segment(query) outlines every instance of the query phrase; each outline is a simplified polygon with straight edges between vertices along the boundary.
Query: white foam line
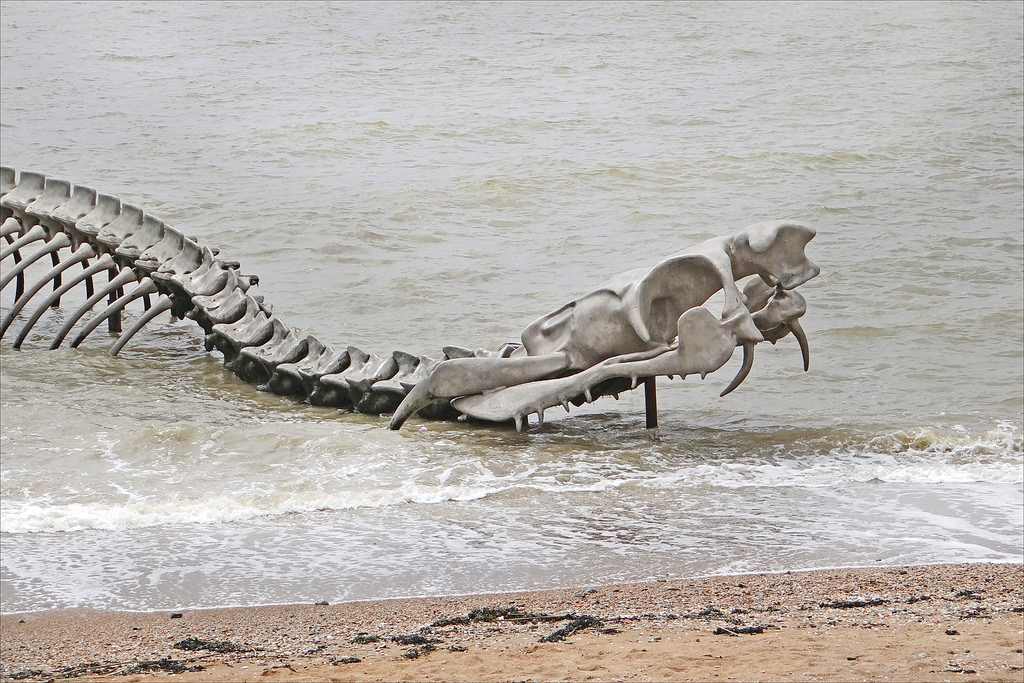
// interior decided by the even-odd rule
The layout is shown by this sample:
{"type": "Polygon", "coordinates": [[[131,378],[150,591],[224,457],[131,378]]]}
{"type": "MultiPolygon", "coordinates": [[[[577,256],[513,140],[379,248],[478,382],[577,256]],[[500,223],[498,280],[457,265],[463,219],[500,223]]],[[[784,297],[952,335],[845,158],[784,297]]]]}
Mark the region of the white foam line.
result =
{"type": "MultiPolygon", "coordinates": [[[[493,596],[497,598],[507,595],[575,590],[586,587],[612,587],[642,585],[658,582],[691,581],[720,578],[775,576],[793,573],[809,573],[869,569],[887,569],[933,567],[956,567],[962,565],[1024,565],[1024,555],[1018,560],[967,559],[954,562],[933,562],[892,564],[878,563],[862,565],[801,566],[788,569],[767,570],[755,572],[725,572],[679,576],[662,576],[639,580],[602,583],[598,581],[580,584],[561,584],[556,586],[440,594],[410,594],[395,596],[360,598],[331,603],[331,607],[365,603],[428,599],[451,599],[484,596],[493,596]]],[[[108,612],[134,614],[150,614],[166,612],[193,612],[234,609],[253,609],[267,607],[302,607],[313,606],[314,602],[268,602],[264,603],[235,603],[216,605],[191,605],[145,609],[121,609],[86,607],[70,607],[15,611],[0,611],[0,615],[40,614],[79,611],[108,612]]]]}

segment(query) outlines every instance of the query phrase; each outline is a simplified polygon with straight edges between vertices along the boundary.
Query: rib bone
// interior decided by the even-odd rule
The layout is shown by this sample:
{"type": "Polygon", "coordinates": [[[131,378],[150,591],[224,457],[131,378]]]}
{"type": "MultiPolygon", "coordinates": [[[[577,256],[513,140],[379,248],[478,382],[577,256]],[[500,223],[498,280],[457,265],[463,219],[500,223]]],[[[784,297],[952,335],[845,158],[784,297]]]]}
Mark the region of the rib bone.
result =
{"type": "MultiPolygon", "coordinates": [[[[14,303],[12,308],[0,324],[0,338],[2,338],[17,315],[31,299],[50,281],[58,282],[57,279],[64,270],[95,255],[93,248],[88,244],[84,244],[73,253],[70,258],[54,267],[35,283],[20,297],[14,303]]],[[[57,292],[63,291],[59,283],[54,291],[57,297],[61,296],[57,292]]]]}
{"type": "Polygon", "coordinates": [[[15,218],[12,216],[4,219],[2,225],[0,225],[0,237],[9,238],[18,233],[22,232],[22,224],[15,218]]]}
{"type": "Polygon", "coordinates": [[[77,348],[99,324],[111,316],[120,312],[130,302],[144,295],[153,293],[157,290],[152,280],[147,277],[142,279],[132,291],[123,295],[107,306],[102,312],[90,319],[86,325],[71,343],[71,348],[77,348]]]}
{"type": "Polygon", "coordinates": [[[2,289],[16,276],[21,273],[30,265],[42,257],[55,252],[62,248],[70,245],[71,241],[69,237],[63,233],[59,233],[52,239],[39,251],[28,257],[12,269],[8,273],[0,282],[0,289],[2,289]]]}
{"type": "Polygon", "coordinates": [[[55,349],[59,347],[67,335],[80,318],[86,314],[98,301],[127,284],[137,280],[137,276],[131,268],[123,268],[118,274],[86,300],[84,304],[71,315],[62,326],[51,344],[50,349],[55,349]]]}
{"type": "Polygon", "coordinates": [[[23,247],[36,241],[44,240],[48,237],[46,231],[41,225],[36,225],[27,232],[3,249],[0,253],[0,260],[4,260],[8,256],[17,252],[23,247]]]}
{"type": "Polygon", "coordinates": [[[161,313],[172,308],[173,304],[169,296],[161,295],[154,304],[139,317],[128,330],[124,332],[110,349],[110,354],[115,357],[132,337],[140,330],[151,320],[161,313]]]}
{"type": "Polygon", "coordinates": [[[13,344],[14,349],[19,349],[31,329],[48,309],[54,301],[59,300],[60,296],[78,284],[95,274],[114,267],[114,262],[110,255],[104,254],[76,277],[66,282],[56,291],[50,294],[36,309],[22,328],[13,344]]]}

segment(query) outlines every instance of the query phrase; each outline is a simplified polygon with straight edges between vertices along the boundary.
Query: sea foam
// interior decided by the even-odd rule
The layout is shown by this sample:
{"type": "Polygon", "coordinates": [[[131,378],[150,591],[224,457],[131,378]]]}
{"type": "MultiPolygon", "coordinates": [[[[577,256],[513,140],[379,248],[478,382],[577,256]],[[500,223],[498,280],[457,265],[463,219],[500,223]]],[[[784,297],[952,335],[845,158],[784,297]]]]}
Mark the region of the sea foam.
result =
{"type": "MultiPolygon", "coordinates": [[[[449,462],[407,472],[408,478],[398,479],[398,473],[364,482],[349,473],[337,480],[325,479],[325,470],[307,471],[305,480],[289,480],[286,486],[260,481],[244,487],[225,485],[211,494],[199,495],[185,491],[150,492],[122,491],[76,503],[53,497],[20,500],[9,494],[1,501],[0,531],[7,534],[116,530],[175,525],[236,523],[257,518],[359,508],[466,503],[504,494],[524,496],[597,494],[634,489],[671,491],[693,487],[754,488],[848,487],[852,485],[964,485],[980,483],[1010,485],[1024,483],[1024,455],[1019,427],[1005,422],[980,435],[960,427],[919,429],[891,432],[811,452],[797,453],[793,445],[765,448],[762,453],[745,457],[655,456],[653,465],[640,466],[621,458],[613,462],[576,458],[570,463],[549,461],[531,464],[499,477],[481,462],[455,472],[449,462]]],[[[302,468],[291,473],[301,478],[302,468]]]]}

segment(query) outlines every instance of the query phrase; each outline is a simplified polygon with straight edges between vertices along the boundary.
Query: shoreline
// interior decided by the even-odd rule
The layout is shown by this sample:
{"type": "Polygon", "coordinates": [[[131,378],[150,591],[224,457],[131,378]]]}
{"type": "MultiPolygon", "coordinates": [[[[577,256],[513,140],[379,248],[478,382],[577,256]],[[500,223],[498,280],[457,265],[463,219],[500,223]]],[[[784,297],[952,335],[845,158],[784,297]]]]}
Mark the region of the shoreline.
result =
{"type": "Polygon", "coordinates": [[[728,575],[533,591],[355,601],[335,604],[279,605],[127,612],[72,609],[0,614],[0,675],[6,680],[86,680],[151,681],[173,674],[179,680],[479,680],[559,679],[766,680],[1021,680],[1024,674],[1024,565],[1016,562],[850,568],[728,575]]]}
{"type": "MultiPolygon", "coordinates": [[[[684,577],[616,582],[611,583],[575,584],[538,589],[518,589],[434,595],[418,594],[373,598],[358,598],[329,604],[338,606],[365,603],[385,603],[390,601],[466,599],[482,596],[514,596],[519,594],[582,590],[586,588],[608,586],[630,586],[667,581],[676,582],[694,581],[718,578],[730,578],[760,576],[775,576],[787,574],[810,574],[822,572],[940,567],[968,567],[973,565],[1004,566],[1014,566],[1023,565],[1020,561],[977,560],[951,563],[929,563],[886,565],[841,565],[809,568],[801,567],[785,570],[751,572],[699,574],[684,577]]],[[[233,604],[209,606],[179,606],[149,609],[119,609],[84,607],[67,607],[5,612],[0,610],[0,618],[15,616],[65,614],[79,612],[144,615],[165,613],[175,611],[200,612],[234,609],[256,609],[301,606],[309,603],[287,602],[271,603],[233,604]]]]}

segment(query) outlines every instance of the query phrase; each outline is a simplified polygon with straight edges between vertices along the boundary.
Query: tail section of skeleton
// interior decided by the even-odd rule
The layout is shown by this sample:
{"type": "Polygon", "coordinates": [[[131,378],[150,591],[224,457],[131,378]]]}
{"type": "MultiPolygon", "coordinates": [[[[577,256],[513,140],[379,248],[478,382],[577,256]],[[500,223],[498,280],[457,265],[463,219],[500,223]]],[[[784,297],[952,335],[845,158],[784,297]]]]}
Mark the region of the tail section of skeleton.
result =
{"type": "MultiPolygon", "coordinates": [[[[71,313],[50,343],[50,348],[59,348],[73,331],[71,348],[97,342],[95,332],[106,320],[110,331],[121,332],[121,319],[129,302],[143,298],[147,307],[109,347],[115,356],[148,324],[167,311],[172,318],[191,319],[203,328],[208,350],[217,349],[223,352],[226,367],[263,390],[297,397],[319,404],[376,414],[392,412],[412,388],[439,362],[471,352],[452,345],[436,357],[418,356],[400,351],[381,357],[351,346],[338,350],[278,319],[264,300],[251,292],[258,278],[238,273],[239,263],[217,258],[218,251],[202,244],[142,208],[123,202],[116,197],[38,173],[4,167],[0,169],[0,257],[2,290],[14,289],[14,303],[0,323],[0,338],[11,335],[18,350],[25,344],[33,327],[72,289],[85,288],[86,302],[71,313]],[[34,280],[29,279],[29,266],[49,257],[54,267],[34,280]]],[[[426,417],[456,417],[448,402],[420,411],[426,417]]]]}

